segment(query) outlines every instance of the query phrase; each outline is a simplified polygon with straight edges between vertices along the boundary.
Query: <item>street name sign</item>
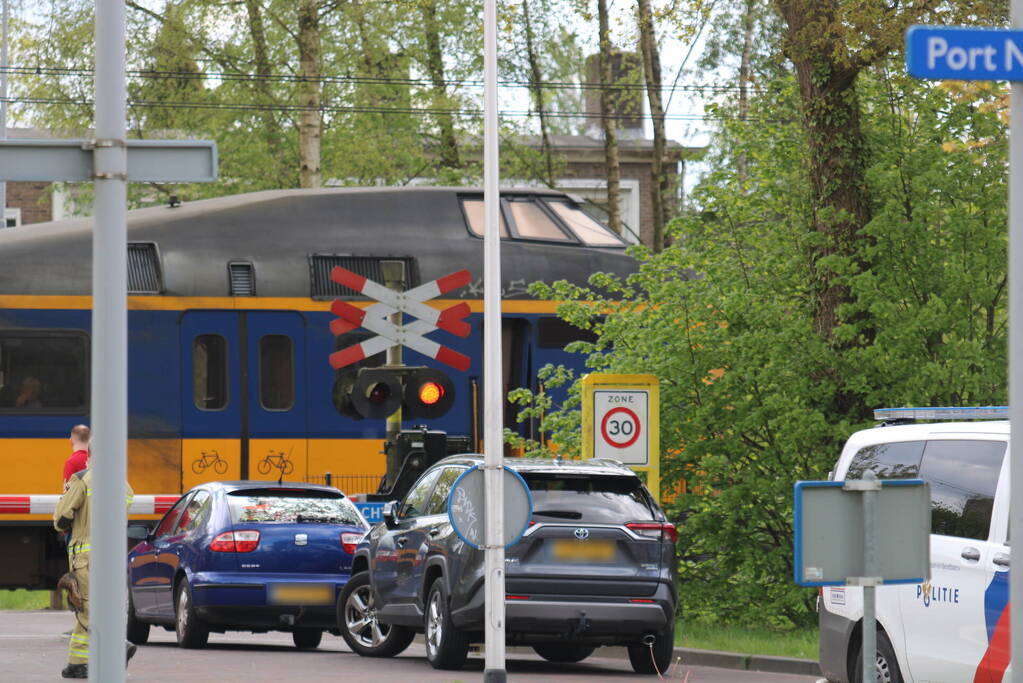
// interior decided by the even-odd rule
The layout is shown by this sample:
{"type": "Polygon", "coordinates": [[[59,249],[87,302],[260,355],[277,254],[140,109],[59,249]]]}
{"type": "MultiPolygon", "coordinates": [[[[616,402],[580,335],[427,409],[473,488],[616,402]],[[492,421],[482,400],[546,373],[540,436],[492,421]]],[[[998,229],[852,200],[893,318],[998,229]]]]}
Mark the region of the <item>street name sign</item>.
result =
{"type": "Polygon", "coordinates": [[[884,584],[903,583],[921,583],[930,577],[929,538],[931,519],[929,487],[922,479],[882,480],[874,502],[876,518],[873,552],[877,567],[865,569],[865,544],[864,512],[865,498],[859,490],[846,487],[847,481],[803,481],[795,483],[794,516],[795,560],[795,582],[801,586],[857,585],[860,577],[880,578],[884,584]]]}
{"type": "Polygon", "coordinates": [[[933,27],[917,25],[912,27],[906,32],[905,40],[907,69],[911,76],[924,79],[945,80],[994,80],[1023,81],[1023,30],[956,27],[933,27]]]}
{"type": "MultiPolygon", "coordinates": [[[[78,139],[0,139],[0,179],[7,181],[50,181],[86,182],[96,180],[93,153],[105,144],[101,141],[78,139]]],[[[180,140],[127,140],[125,144],[127,155],[127,180],[139,182],[211,182],[217,179],[218,161],[216,143],[212,141],[180,140]]]]}

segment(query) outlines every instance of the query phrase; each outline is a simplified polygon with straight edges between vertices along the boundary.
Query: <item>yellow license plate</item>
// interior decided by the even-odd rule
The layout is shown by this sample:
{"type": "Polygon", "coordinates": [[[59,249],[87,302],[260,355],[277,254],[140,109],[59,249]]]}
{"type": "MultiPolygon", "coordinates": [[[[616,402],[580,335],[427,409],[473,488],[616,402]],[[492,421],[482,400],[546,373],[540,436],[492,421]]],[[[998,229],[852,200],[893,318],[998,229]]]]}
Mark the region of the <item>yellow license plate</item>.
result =
{"type": "Polygon", "coordinates": [[[588,561],[605,562],[613,561],[615,554],[615,543],[611,541],[593,540],[560,540],[554,540],[553,551],[553,557],[557,560],[573,562],[584,562],[588,561]]]}
{"type": "Polygon", "coordinates": [[[329,584],[271,584],[269,591],[269,603],[274,604],[315,605],[333,604],[333,586],[329,584]]]}

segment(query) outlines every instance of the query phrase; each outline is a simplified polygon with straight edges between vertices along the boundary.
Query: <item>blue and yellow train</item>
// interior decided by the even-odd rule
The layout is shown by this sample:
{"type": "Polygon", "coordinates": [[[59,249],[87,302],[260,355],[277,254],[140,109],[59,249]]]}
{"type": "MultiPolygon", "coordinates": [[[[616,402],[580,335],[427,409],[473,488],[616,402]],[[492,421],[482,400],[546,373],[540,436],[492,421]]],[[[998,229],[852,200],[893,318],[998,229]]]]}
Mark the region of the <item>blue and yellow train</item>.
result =
{"type": "MultiPolygon", "coordinates": [[[[270,191],[130,211],[128,221],[129,291],[129,480],[137,493],[171,494],[212,479],[316,479],[330,472],[339,487],[372,490],[385,468],[383,420],[354,420],[338,413],[332,388],[340,375],[328,364],[328,355],[372,335],[355,329],[335,338],[330,331],[330,302],[341,297],[360,307],[373,303],[329,279],[336,265],[381,282],[381,261],[404,261],[410,288],[465,267],[472,273],[471,283],[434,305],[444,307],[466,300],[472,332],[466,339],[436,331],[432,338],[472,358],[467,372],[446,369],[457,391],[453,408],[428,426],[479,439],[481,412],[483,193],[465,188],[376,188],[270,191]]],[[[62,463],[69,453],[68,432],[74,424],[89,422],[92,219],[73,219],[0,231],[0,447],[5,455],[0,494],[54,494],[60,492],[62,463]]],[[[583,284],[594,271],[628,274],[637,268],[622,242],[572,198],[559,192],[528,189],[502,191],[503,388],[535,387],[537,369],[550,362],[579,367],[580,357],[564,352],[564,345],[586,334],[554,317],[556,302],[535,300],[526,293],[529,282],[563,279],[583,284]]],[[[0,513],[0,554],[13,560],[0,565],[0,587],[50,587],[60,573],[62,553],[42,515],[0,513]]],[[[441,367],[433,361],[406,350],[405,364],[441,367]]],[[[360,362],[367,367],[384,363],[383,353],[360,362]]],[[[509,408],[505,424],[514,425],[514,410],[509,408]]]]}

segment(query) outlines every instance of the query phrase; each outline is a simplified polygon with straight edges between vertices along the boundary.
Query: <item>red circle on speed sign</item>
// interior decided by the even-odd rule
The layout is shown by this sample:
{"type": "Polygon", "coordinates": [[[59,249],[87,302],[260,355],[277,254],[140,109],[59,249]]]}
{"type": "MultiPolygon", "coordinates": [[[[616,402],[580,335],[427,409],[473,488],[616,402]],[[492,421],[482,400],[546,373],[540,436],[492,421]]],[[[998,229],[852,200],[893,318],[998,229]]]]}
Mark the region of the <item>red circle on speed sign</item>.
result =
{"type": "Polygon", "coordinates": [[[636,414],[628,408],[619,406],[607,412],[601,422],[601,433],[604,441],[613,447],[623,449],[632,445],[640,436],[640,422],[636,414]],[[611,418],[618,414],[623,414],[628,418],[611,422],[611,418]]]}

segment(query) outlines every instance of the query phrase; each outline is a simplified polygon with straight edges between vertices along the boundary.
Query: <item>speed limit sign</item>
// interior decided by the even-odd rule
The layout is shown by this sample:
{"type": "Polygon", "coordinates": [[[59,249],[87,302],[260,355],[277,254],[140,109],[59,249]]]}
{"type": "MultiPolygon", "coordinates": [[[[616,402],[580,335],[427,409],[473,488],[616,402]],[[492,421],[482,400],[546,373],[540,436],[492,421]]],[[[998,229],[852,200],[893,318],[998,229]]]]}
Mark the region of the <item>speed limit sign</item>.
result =
{"type": "Polygon", "coordinates": [[[590,373],[582,378],[583,457],[610,459],[622,462],[645,478],[647,486],[655,497],[659,496],[659,380],[655,375],[635,374],[590,373]]]}
{"type": "Polygon", "coordinates": [[[594,390],[593,399],[594,421],[597,432],[594,447],[594,457],[604,457],[617,459],[627,464],[644,465],[649,463],[648,434],[648,397],[646,391],[610,390],[598,390],[594,390]]]}

